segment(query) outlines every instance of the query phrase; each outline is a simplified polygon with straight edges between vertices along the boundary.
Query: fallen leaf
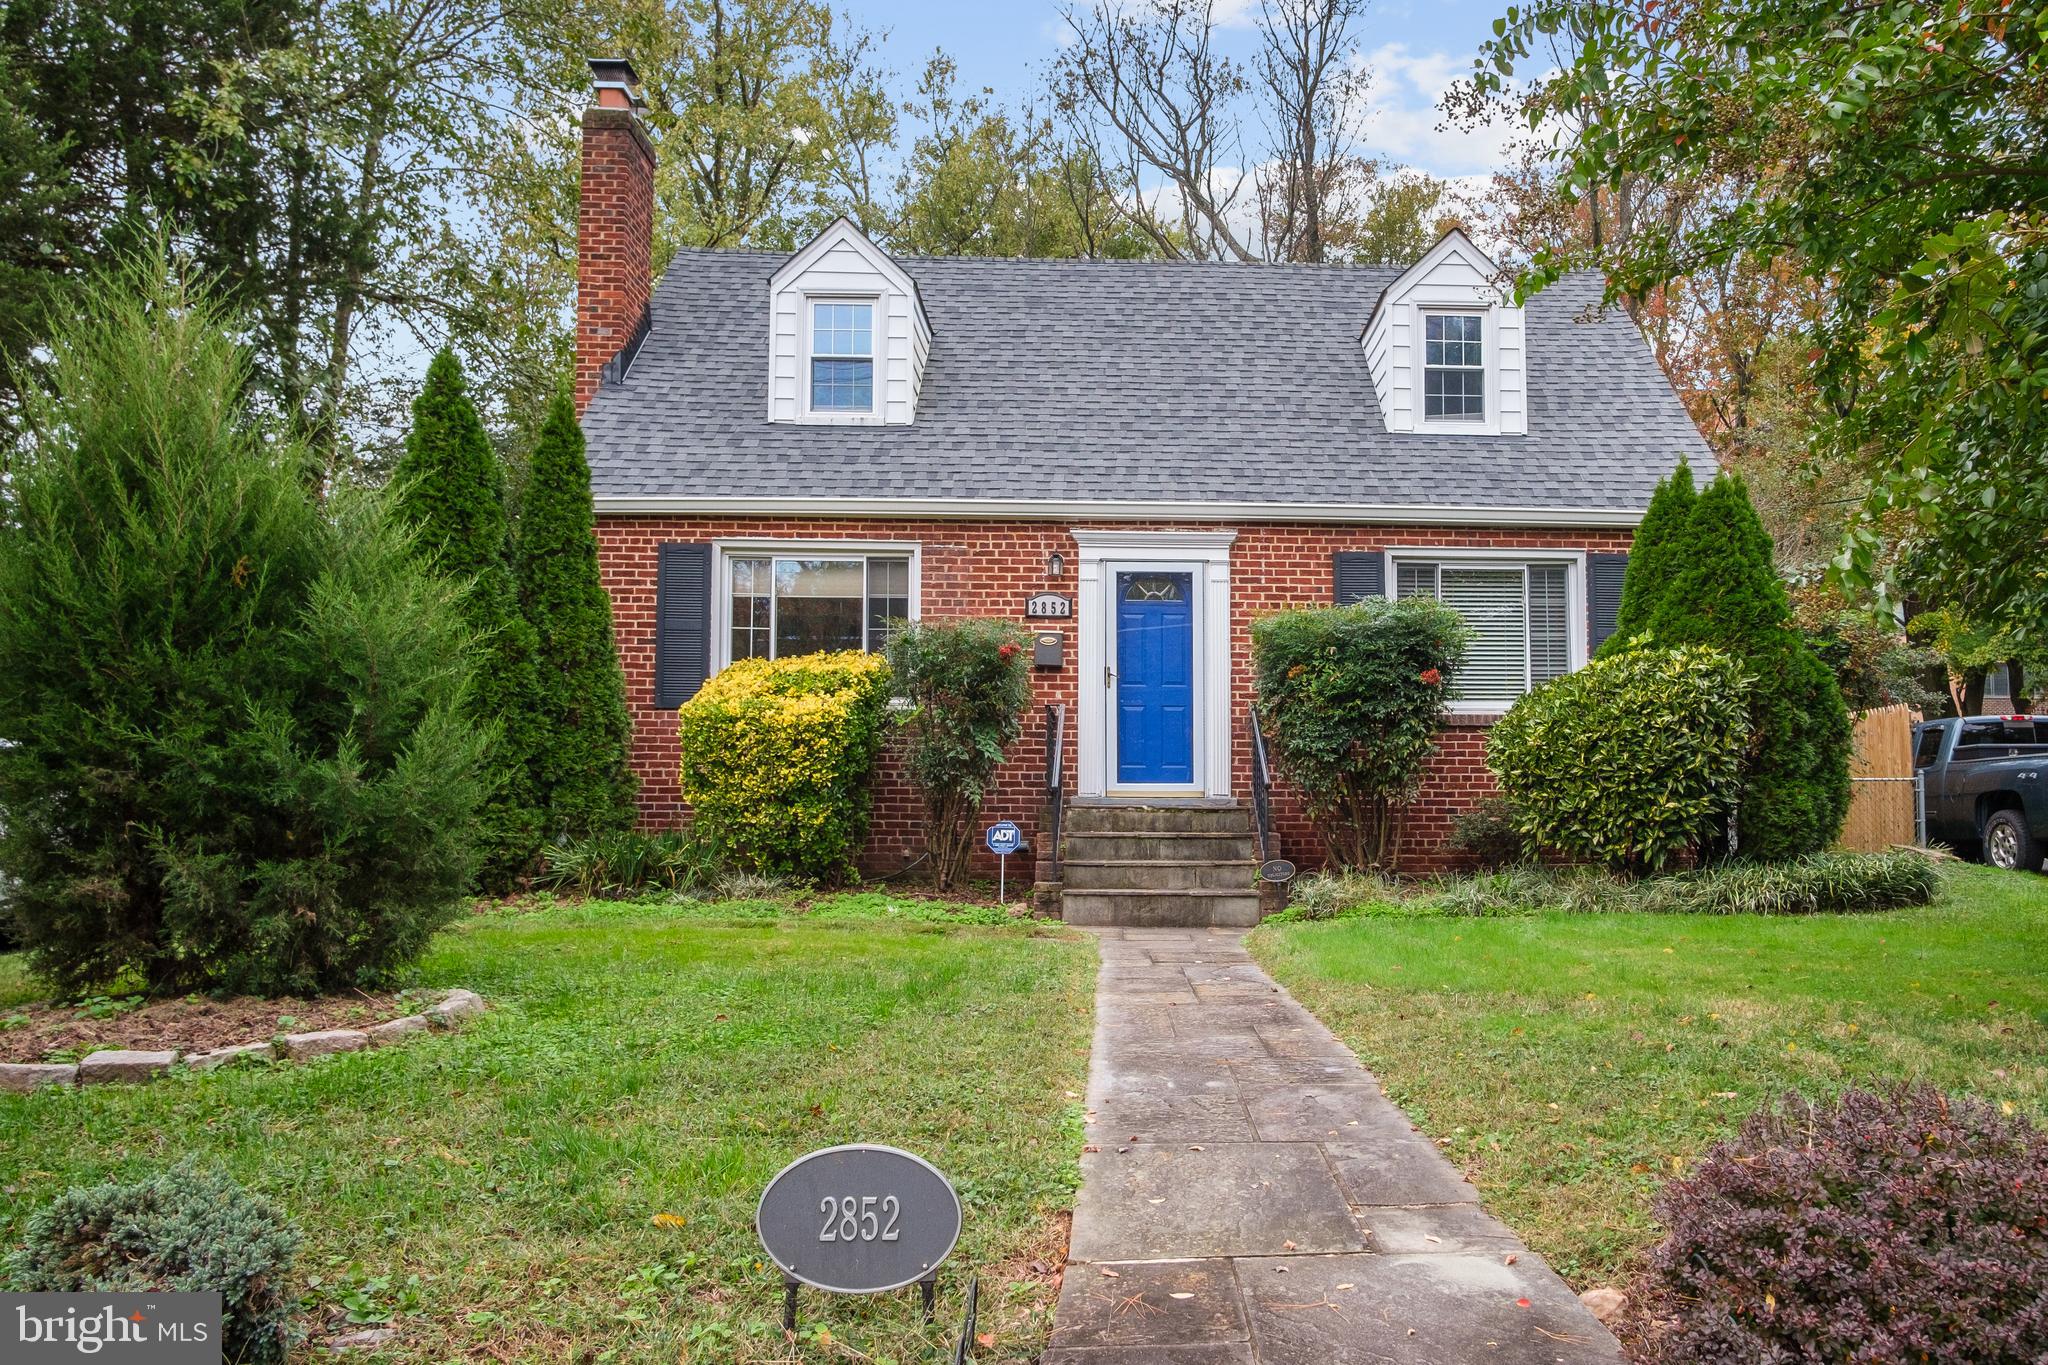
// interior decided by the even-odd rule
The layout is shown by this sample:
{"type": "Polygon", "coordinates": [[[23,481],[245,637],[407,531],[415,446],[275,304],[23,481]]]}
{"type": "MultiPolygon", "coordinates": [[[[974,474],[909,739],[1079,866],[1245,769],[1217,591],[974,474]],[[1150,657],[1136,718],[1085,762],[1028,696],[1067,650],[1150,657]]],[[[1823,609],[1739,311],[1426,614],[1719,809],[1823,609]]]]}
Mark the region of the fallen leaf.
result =
{"type": "Polygon", "coordinates": [[[1121,1278],[1120,1273],[1106,1267],[1101,1269],[1100,1273],[1103,1278],[1121,1278]]]}
{"type": "Polygon", "coordinates": [[[981,1333],[976,1335],[976,1344],[983,1349],[992,1349],[996,1341],[995,1333],[981,1333]]]}
{"type": "Polygon", "coordinates": [[[1287,1240],[1283,1242],[1283,1250],[1291,1252],[1297,1249],[1297,1244],[1291,1240],[1287,1240]]]}
{"type": "Polygon", "coordinates": [[[683,1216],[666,1212],[654,1214],[651,1221],[654,1226],[668,1228],[680,1228],[687,1225],[687,1219],[683,1216]]]}
{"type": "Polygon", "coordinates": [[[1438,1243],[1442,1240],[1435,1235],[1425,1234],[1424,1239],[1429,1242],[1434,1243],[1438,1243]]]}
{"type": "Polygon", "coordinates": [[[1170,1298],[1177,1300],[1186,1300],[1191,1299],[1195,1296],[1189,1292],[1174,1292],[1169,1295],[1170,1298]]]}
{"type": "Polygon", "coordinates": [[[1190,1151],[1201,1152],[1206,1149],[1200,1145],[1191,1145],[1189,1149],[1190,1151]]]}
{"type": "Polygon", "coordinates": [[[1341,1291],[1348,1291],[1355,1288],[1353,1283],[1345,1282],[1347,1283],[1340,1283],[1335,1286],[1336,1290],[1341,1291]]]}
{"type": "Polygon", "coordinates": [[[1518,1259],[1518,1254],[1510,1252],[1505,1254],[1503,1260],[1503,1265],[1514,1265],[1518,1259]]]}
{"type": "Polygon", "coordinates": [[[1531,1302],[1528,1298],[1525,1297],[1516,1299],[1516,1306],[1526,1309],[1531,1307],[1531,1302]]]}

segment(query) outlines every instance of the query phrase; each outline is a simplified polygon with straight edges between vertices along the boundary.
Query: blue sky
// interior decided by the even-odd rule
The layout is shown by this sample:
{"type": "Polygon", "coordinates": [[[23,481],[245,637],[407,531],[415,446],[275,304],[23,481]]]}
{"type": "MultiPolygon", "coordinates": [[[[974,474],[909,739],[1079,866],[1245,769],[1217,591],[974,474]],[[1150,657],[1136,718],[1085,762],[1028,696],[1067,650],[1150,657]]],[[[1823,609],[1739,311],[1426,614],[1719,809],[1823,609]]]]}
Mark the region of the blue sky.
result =
{"type": "MultiPolygon", "coordinates": [[[[1361,45],[1374,72],[1367,150],[1391,164],[1413,166],[1445,178],[1485,174],[1500,161],[1500,133],[1467,134],[1437,129],[1443,118],[1435,105],[1445,85],[1470,70],[1473,56],[1509,0],[1378,0],[1360,22],[1361,45]]],[[[1009,102],[1032,91],[1045,64],[1054,56],[1064,27],[1051,0],[839,0],[861,24],[890,33],[883,53],[888,64],[906,77],[914,73],[934,47],[942,47],[958,61],[963,87],[990,87],[1009,102]]],[[[1219,13],[1235,11],[1243,17],[1225,39],[1232,55],[1247,55],[1255,38],[1247,26],[1258,0],[1219,0],[1219,13]]]]}

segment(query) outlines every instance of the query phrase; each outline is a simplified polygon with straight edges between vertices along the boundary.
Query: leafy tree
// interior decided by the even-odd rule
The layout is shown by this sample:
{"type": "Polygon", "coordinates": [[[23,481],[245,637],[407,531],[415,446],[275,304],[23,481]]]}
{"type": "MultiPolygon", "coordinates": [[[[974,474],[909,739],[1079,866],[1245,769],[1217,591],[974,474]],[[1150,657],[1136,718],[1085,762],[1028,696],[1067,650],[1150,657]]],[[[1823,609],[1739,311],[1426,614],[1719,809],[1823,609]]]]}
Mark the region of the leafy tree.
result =
{"type": "Polygon", "coordinates": [[[1737,851],[1744,857],[1780,862],[1825,848],[1838,834],[1850,797],[1848,762],[1852,737],[1847,711],[1834,675],[1791,626],[1789,602],[1773,563],[1772,548],[1738,475],[1722,474],[1699,495],[1681,533],[1670,540],[1668,585],[1648,610],[1646,627],[1634,639],[1661,647],[1692,644],[1712,645],[1734,656],[1755,681],[1750,692],[1752,738],[1737,816],[1737,851]]]}
{"type": "Polygon", "coordinates": [[[537,707],[533,720],[533,766],[549,838],[578,840],[631,826],[635,785],[629,766],[630,736],[624,678],[615,646],[610,598],[601,582],[586,445],[568,394],[557,392],[529,461],[513,546],[520,603],[532,635],[537,679],[537,707]]]}
{"type": "Polygon", "coordinates": [[[542,816],[534,772],[537,761],[535,723],[538,701],[535,632],[522,613],[511,569],[502,467],[467,391],[458,360],[445,348],[431,361],[424,385],[413,405],[413,421],[394,479],[398,511],[415,527],[417,551],[426,565],[464,585],[463,612],[484,653],[469,701],[469,716],[480,732],[494,736],[491,791],[479,813],[483,885],[496,891],[510,886],[532,869],[540,845],[542,816]]]}
{"type": "Polygon", "coordinates": [[[1689,465],[1682,462],[1670,476],[1660,481],[1634,537],[1613,633],[1600,651],[1603,656],[1624,650],[1632,637],[1647,628],[1681,563],[1677,555],[1696,501],[1695,483],[1689,465]]]}
{"type": "MultiPolygon", "coordinates": [[[[1679,181],[1732,164],[1770,167],[1725,211],[1682,222],[1649,221],[1603,258],[1612,297],[1642,299],[1659,287],[1747,260],[1789,257],[1827,289],[1807,333],[1821,398],[1814,450],[1867,471],[1868,496],[1836,567],[1851,585],[1882,584],[1890,519],[1904,519],[1924,541],[1931,570],[1967,614],[2034,637],[2048,620],[2048,578],[2037,572],[2048,512],[2039,453],[2048,443],[2048,2],[2019,0],[1993,7],[1883,4],[1847,8],[1820,0],[1720,0],[1656,10],[1631,0],[1542,0],[1513,10],[1480,54],[1478,85],[1493,90],[1554,67],[1530,122],[1567,109],[1576,117],[1558,151],[1567,192],[1583,199],[1632,180],[1679,181]]],[[[1523,288],[1540,288],[1580,256],[1566,251],[1541,253],[1523,288]]]]}
{"type": "Polygon", "coordinates": [[[888,643],[887,654],[898,692],[912,708],[902,721],[908,733],[904,756],[907,772],[924,797],[926,845],[936,888],[949,891],[963,877],[975,840],[982,799],[1006,751],[1022,732],[1022,717],[1031,695],[1029,637],[1009,622],[972,619],[905,625],[888,643]]]}
{"type": "Polygon", "coordinates": [[[315,991],[376,982],[404,964],[456,913],[475,864],[470,821],[480,796],[484,740],[460,711],[472,672],[471,641],[451,586],[415,567],[404,530],[381,498],[346,488],[316,506],[300,483],[304,451],[264,435],[243,409],[248,362],[223,332],[223,313],[167,274],[160,258],[138,261],[116,281],[83,284],[78,313],[52,336],[49,386],[26,389],[26,436],[0,489],[0,803],[0,885],[34,969],[68,992],[131,976],[151,990],[315,991]]]}

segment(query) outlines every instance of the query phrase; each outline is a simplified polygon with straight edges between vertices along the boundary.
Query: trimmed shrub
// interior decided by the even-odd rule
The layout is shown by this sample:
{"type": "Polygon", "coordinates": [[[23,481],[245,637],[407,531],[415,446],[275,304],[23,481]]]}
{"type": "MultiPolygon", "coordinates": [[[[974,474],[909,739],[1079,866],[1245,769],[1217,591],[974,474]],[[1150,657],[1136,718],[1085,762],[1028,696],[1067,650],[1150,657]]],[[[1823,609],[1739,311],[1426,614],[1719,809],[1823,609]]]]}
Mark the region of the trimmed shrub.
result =
{"type": "Polygon", "coordinates": [[[978,816],[986,789],[1008,746],[1021,734],[1023,713],[1031,698],[1029,636],[1012,624],[1000,620],[966,619],[904,625],[886,647],[897,693],[912,705],[903,722],[907,731],[904,759],[908,776],[924,797],[926,846],[937,890],[950,890],[963,875],[978,832],[978,816]]]}
{"type": "Polygon", "coordinates": [[[604,832],[625,832],[633,823],[635,784],[629,765],[630,737],[623,672],[615,645],[611,601],[601,582],[586,446],[569,396],[560,392],[550,408],[530,459],[514,541],[519,600],[536,645],[537,703],[533,720],[533,766],[546,830],[553,839],[581,840],[604,832]]]}
{"type": "Polygon", "coordinates": [[[480,664],[466,706],[473,724],[492,738],[488,793],[477,817],[482,856],[481,881],[487,889],[502,892],[533,872],[541,842],[542,818],[534,773],[538,703],[535,634],[520,611],[510,561],[503,472],[453,353],[445,348],[434,357],[412,409],[412,425],[392,482],[400,513],[415,529],[417,550],[429,567],[465,585],[461,609],[480,645],[480,664]]]}
{"type": "Polygon", "coordinates": [[[28,1220],[23,1246],[7,1261],[11,1289],[22,1292],[94,1293],[107,1292],[219,1292],[222,1302],[222,1359],[260,1365],[286,1361],[291,1343],[289,1273],[300,1244],[299,1234],[273,1205],[221,1176],[202,1173],[187,1162],[141,1182],[72,1188],[28,1220]]]}
{"type": "Polygon", "coordinates": [[[1275,767],[1302,793],[1309,814],[1322,832],[1333,864],[1352,869],[1387,866],[1398,847],[1401,814],[1420,788],[1471,632],[1455,611],[1429,598],[1372,599],[1348,606],[1290,610],[1262,618],[1252,628],[1253,659],[1260,710],[1275,767]]]}
{"type": "Polygon", "coordinates": [[[1668,1236],[1653,1250],[1645,1279],[1649,1333],[1640,1358],[1652,1362],[1941,1361],[1948,1365],[2016,1365],[2037,1361],[2048,1336],[2048,1140],[2019,1117],[2006,1117],[1985,1102],[1919,1087],[1880,1094],[1851,1089],[1836,1100],[1816,1105],[1794,1094],[1750,1117],[1736,1139],[1712,1149],[1691,1175],[1667,1185],[1656,1206],[1668,1236]]]}
{"type": "Polygon", "coordinates": [[[688,892],[713,887],[718,881],[716,861],[692,834],[669,831],[652,833],[626,830],[599,833],[577,840],[560,842],[547,848],[538,882],[544,887],[587,897],[631,896],[651,890],[688,892]]]}
{"type": "Polygon", "coordinates": [[[1683,537],[1698,495],[1690,466],[1682,462],[1672,474],[1659,483],[1634,536],[1613,632],[1598,653],[1602,657],[1623,651],[1650,623],[1679,567],[1677,544],[1683,537]]]}
{"type": "Polygon", "coordinates": [[[1504,797],[1488,797],[1471,809],[1453,817],[1451,834],[1446,845],[1451,851],[1468,855],[1475,867],[1483,871],[1495,871],[1526,861],[1530,856],[1529,842],[1519,826],[1520,815],[1514,802],[1504,797]]]}
{"type": "Polygon", "coordinates": [[[1775,862],[1819,851],[1832,844],[1847,813],[1850,790],[1848,764],[1854,736],[1836,679],[1792,627],[1788,599],[1774,567],[1772,547],[1739,476],[1724,473],[1701,494],[1670,552],[1676,570],[1647,622],[1646,639],[1658,646],[1708,645],[1734,656],[1754,682],[1750,692],[1751,746],[1745,762],[1736,819],[1734,852],[1746,858],[1775,862]]]}
{"type": "Polygon", "coordinates": [[[417,566],[406,535],[380,498],[344,486],[318,506],[302,483],[309,455],[245,417],[246,365],[219,315],[150,260],[99,286],[52,345],[53,387],[25,391],[29,430],[0,485],[0,854],[0,880],[33,969],[65,993],[80,994],[127,973],[158,995],[216,988],[257,994],[313,993],[383,980],[459,912],[475,863],[472,829],[485,742],[461,711],[473,666],[457,588],[417,566]]]}
{"type": "Polygon", "coordinates": [[[883,741],[891,674],[883,658],[854,650],[772,660],[740,660],[717,673],[678,713],[682,792],[694,811],[693,831],[721,860],[743,870],[830,883],[850,875],[868,827],[872,770],[883,741]]]}
{"type": "Polygon", "coordinates": [[[1632,874],[1660,871],[1710,837],[1736,798],[1749,727],[1746,705],[1748,682],[1733,659],[1718,651],[1699,648],[1667,650],[1641,648],[1603,659],[1544,684],[1518,700],[1488,736],[1488,758],[1503,793],[1515,803],[1518,826],[1534,845],[1632,874]]]}

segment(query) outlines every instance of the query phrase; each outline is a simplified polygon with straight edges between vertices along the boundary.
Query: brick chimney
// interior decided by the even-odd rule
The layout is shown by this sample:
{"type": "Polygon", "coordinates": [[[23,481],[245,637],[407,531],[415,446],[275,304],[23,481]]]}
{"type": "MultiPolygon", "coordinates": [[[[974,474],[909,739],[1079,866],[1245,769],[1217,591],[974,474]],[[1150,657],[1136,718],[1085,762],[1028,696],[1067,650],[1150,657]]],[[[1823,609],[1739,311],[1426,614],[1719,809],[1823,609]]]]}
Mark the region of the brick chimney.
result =
{"type": "Polygon", "coordinates": [[[580,416],[607,377],[607,366],[645,334],[651,288],[654,149],[638,115],[645,106],[631,62],[621,58],[591,58],[596,98],[583,117],[578,233],[575,407],[580,416]]]}

